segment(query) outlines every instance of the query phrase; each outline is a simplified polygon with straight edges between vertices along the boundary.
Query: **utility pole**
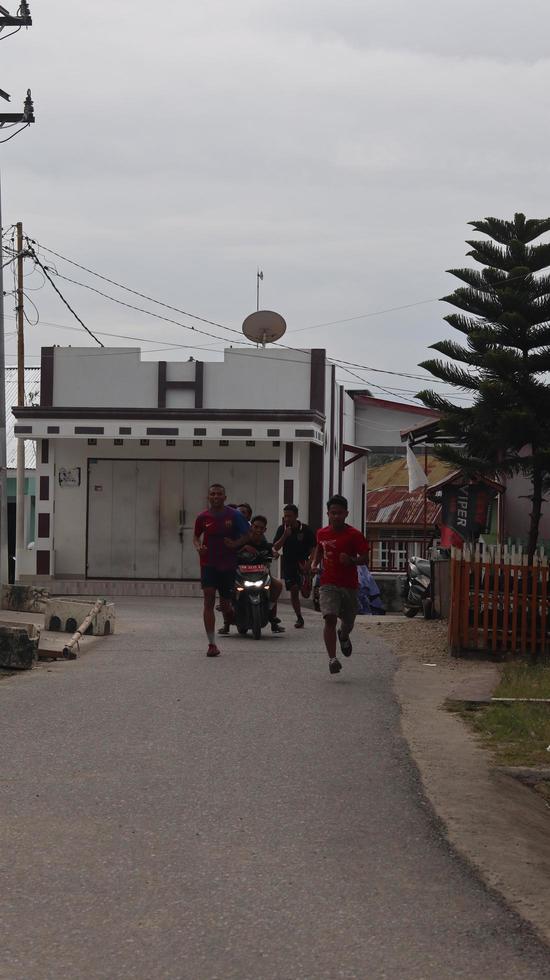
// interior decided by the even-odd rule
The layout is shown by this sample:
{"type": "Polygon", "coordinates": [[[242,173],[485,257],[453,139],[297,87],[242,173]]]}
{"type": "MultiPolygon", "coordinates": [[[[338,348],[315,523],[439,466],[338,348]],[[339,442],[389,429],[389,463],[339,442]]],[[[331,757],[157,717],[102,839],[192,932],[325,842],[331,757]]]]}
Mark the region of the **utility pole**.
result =
{"type": "MultiPolygon", "coordinates": [[[[7,467],[6,428],[5,365],[3,267],[3,249],[0,248],[0,585],[9,583],[8,544],[7,467]]],[[[21,131],[17,130],[2,140],[2,134],[4,127],[10,128],[20,124],[23,130],[35,121],[34,108],[30,90],[28,88],[22,112],[0,113],[0,143],[9,141],[21,131]]],[[[18,377],[18,401],[20,405],[24,405],[24,361],[23,328],[22,268],[18,278],[18,368],[21,363],[20,373],[18,377]],[[19,376],[23,380],[21,390],[19,376]]],[[[0,5],[0,32],[6,27],[15,27],[16,31],[32,25],[28,0],[20,0],[19,7],[16,15],[12,16],[4,7],[0,5]]],[[[19,536],[19,522],[22,518],[24,527],[24,498],[20,507],[19,494],[21,484],[24,492],[24,442],[17,439],[18,481],[18,494],[16,540],[24,545],[24,532],[19,536]],[[22,481],[19,480],[20,452],[22,452],[22,481]]],[[[18,260],[22,261],[22,227],[18,225],[18,260]],[[21,227],[21,240],[19,237],[21,227]]],[[[10,95],[0,87],[0,99],[10,102],[10,95]]],[[[2,240],[1,190],[0,190],[0,240],[2,240]]]]}
{"type": "MultiPolygon", "coordinates": [[[[7,518],[8,513],[7,502],[7,460],[6,437],[6,408],[5,385],[5,359],[4,328],[3,255],[0,261],[0,585],[8,583],[9,579],[8,569],[7,518]]],[[[1,186],[0,189],[0,237],[2,233],[1,200],[1,186]]]]}
{"type": "MultiPolygon", "coordinates": [[[[22,408],[25,404],[25,364],[24,341],[24,304],[23,281],[23,229],[22,222],[18,222],[16,226],[17,274],[17,355],[18,406],[22,408]]],[[[19,581],[19,572],[21,565],[21,554],[26,545],[25,536],[25,440],[17,439],[16,501],[16,554],[15,581],[19,581]]]]}

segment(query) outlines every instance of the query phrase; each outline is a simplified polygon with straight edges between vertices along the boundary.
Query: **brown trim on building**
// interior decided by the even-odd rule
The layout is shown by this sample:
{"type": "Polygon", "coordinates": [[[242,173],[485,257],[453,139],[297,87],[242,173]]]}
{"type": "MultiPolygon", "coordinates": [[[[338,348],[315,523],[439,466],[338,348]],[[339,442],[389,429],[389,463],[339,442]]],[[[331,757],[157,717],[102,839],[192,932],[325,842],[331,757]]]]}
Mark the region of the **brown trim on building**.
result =
{"type": "Polygon", "coordinates": [[[284,497],[283,506],[294,502],[294,482],[291,478],[284,481],[283,486],[283,499],[284,497]]]}
{"type": "Polygon", "coordinates": [[[195,397],[195,409],[202,408],[203,402],[204,372],[204,363],[196,360],[195,365],[195,378],[193,381],[185,380],[168,381],[167,376],[167,361],[158,361],[158,393],[157,397],[158,409],[166,409],[166,398],[168,390],[193,390],[195,397]]]}
{"type": "Polygon", "coordinates": [[[204,387],[204,363],[201,361],[195,361],[195,409],[203,409],[204,387]]]}
{"type": "Polygon", "coordinates": [[[167,366],[167,361],[158,361],[158,391],[157,396],[158,408],[161,409],[166,407],[166,388],[167,366]]]}
{"type": "Polygon", "coordinates": [[[48,464],[49,460],[49,439],[41,439],[41,464],[48,464]]]}
{"type": "Polygon", "coordinates": [[[310,408],[318,411],[324,415],[325,409],[325,381],[326,351],[323,349],[312,349],[310,353],[310,408]]]}
{"type": "Polygon", "coordinates": [[[50,513],[39,513],[37,521],[37,530],[38,538],[49,538],[50,534],[50,513]]]}
{"type": "Polygon", "coordinates": [[[339,442],[338,457],[339,461],[338,484],[338,493],[341,494],[342,490],[344,463],[344,404],[343,400],[344,396],[344,389],[340,387],[339,410],[339,442]]]}
{"type": "Polygon", "coordinates": [[[331,393],[330,416],[329,444],[330,448],[329,465],[329,497],[333,495],[334,491],[334,459],[336,450],[335,441],[335,395],[336,389],[335,380],[336,368],[334,364],[331,369],[331,393]]]}
{"type": "Polygon", "coordinates": [[[309,471],[308,514],[308,523],[315,530],[323,526],[323,502],[322,498],[323,486],[323,477],[324,455],[323,447],[315,444],[310,444],[309,471]]]}
{"type": "Polygon", "coordinates": [[[40,400],[40,407],[48,407],[53,405],[54,362],[54,347],[42,347],[41,352],[40,400]]]}
{"type": "Polygon", "coordinates": [[[253,409],[180,409],[132,408],[107,407],[103,408],[83,407],[26,407],[17,407],[12,410],[15,417],[22,420],[46,420],[50,419],[123,420],[175,421],[214,422],[262,422],[267,423],[276,422],[280,423],[291,422],[314,423],[324,427],[325,418],[323,412],[313,409],[283,409],[275,410],[253,409]]]}
{"type": "Polygon", "coordinates": [[[39,498],[41,501],[45,501],[49,500],[49,475],[45,475],[39,477],[39,498]]]}
{"type": "Polygon", "coordinates": [[[37,575],[50,575],[50,550],[37,550],[36,554],[37,558],[36,569],[37,567],[37,575]]]}

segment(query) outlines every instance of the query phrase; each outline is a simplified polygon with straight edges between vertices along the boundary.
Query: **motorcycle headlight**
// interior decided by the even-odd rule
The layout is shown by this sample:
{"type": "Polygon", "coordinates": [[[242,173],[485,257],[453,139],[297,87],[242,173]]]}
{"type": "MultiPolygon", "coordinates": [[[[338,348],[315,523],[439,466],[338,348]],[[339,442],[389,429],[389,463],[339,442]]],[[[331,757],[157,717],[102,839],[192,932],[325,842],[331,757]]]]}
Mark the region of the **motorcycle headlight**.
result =
{"type": "Polygon", "coordinates": [[[257,580],[252,581],[250,580],[245,580],[244,582],[244,586],[248,588],[252,588],[261,586],[261,581],[257,580]]]}

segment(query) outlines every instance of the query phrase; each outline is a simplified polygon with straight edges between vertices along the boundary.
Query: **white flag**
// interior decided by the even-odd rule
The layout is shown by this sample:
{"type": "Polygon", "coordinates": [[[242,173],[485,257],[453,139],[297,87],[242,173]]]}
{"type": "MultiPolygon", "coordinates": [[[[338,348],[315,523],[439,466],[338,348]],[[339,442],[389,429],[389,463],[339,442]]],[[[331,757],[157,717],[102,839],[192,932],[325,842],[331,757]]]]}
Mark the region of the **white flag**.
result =
{"type": "Polygon", "coordinates": [[[417,458],[414,454],[410,445],[411,444],[407,444],[407,464],[409,479],[409,492],[411,493],[419,488],[428,484],[428,479],[417,458]]]}

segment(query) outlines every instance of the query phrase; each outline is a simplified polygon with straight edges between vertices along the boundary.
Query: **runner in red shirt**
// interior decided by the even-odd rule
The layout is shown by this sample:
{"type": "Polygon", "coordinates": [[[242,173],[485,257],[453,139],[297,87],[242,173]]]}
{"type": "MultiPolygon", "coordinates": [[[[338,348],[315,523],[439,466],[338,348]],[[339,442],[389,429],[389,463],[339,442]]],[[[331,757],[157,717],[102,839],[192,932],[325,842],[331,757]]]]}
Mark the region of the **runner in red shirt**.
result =
{"type": "Polygon", "coordinates": [[[220,597],[220,605],[225,616],[229,617],[232,610],[231,601],[237,561],[237,550],[248,537],[250,530],[249,524],[239,511],[226,506],[226,495],[224,486],[215,483],[210,486],[208,492],[209,509],[202,512],[196,518],[193,541],[194,546],[200,556],[201,577],[204,599],[203,619],[208,641],[207,657],[217,657],[220,652],[215,641],[215,599],[217,590],[220,597]]]}
{"type": "Polygon", "coordinates": [[[343,667],[336,655],[336,642],[338,637],[342,654],[348,658],[352,652],[351,635],[357,611],[357,598],[358,584],[357,565],[366,564],[368,556],[368,543],[360,531],[346,523],[348,504],[346,498],[340,495],[335,495],[327,501],[328,525],[317,532],[317,546],[313,559],[312,572],[322,563],[320,586],[320,606],[324,619],[324,640],[329,658],[329,672],[336,675],[343,667]],[[337,632],[338,618],[342,624],[337,632]]]}

